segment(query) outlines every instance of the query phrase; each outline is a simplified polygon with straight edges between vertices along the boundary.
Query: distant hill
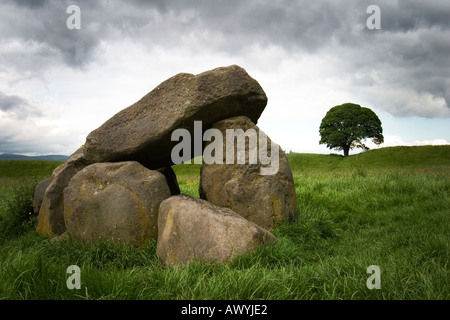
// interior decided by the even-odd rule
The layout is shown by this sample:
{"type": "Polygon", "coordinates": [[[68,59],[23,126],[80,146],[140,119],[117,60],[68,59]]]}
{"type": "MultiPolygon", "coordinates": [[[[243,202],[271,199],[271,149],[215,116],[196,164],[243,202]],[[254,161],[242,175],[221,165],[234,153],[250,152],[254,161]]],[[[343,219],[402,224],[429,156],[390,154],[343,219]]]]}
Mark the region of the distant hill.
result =
{"type": "Polygon", "coordinates": [[[321,154],[291,153],[287,155],[292,170],[297,171],[319,170],[324,171],[343,170],[359,168],[369,169],[388,168],[392,169],[399,168],[423,168],[450,167],[450,145],[443,145],[441,146],[405,146],[387,147],[371,150],[346,157],[336,154],[325,155],[321,154]]]}
{"type": "Polygon", "coordinates": [[[51,161],[61,161],[65,162],[68,158],[68,156],[62,155],[54,155],[34,156],[28,156],[17,154],[11,154],[3,153],[5,154],[0,154],[0,160],[30,160],[51,161]]]}

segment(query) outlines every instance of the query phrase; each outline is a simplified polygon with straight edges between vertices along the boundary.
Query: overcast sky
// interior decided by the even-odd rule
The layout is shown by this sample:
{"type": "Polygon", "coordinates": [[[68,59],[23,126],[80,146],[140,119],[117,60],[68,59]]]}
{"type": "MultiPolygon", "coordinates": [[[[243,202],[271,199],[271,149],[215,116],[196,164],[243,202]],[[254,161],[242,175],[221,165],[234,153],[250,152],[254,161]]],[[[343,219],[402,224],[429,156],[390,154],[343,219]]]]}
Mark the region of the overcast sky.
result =
{"type": "Polygon", "coordinates": [[[326,153],[335,152],[318,143],[320,122],[331,107],[348,102],[357,103],[376,112],[383,124],[385,142],[382,146],[450,143],[450,0],[417,1],[413,0],[368,1],[364,0],[337,1],[265,0],[197,0],[121,1],[1,0],[0,5],[0,152],[30,154],[70,154],[83,144],[87,135],[120,110],[134,103],[164,80],[180,72],[199,73],[216,67],[236,64],[242,67],[261,84],[268,98],[268,104],[258,123],[259,127],[284,149],[300,152],[326,153]],[[68,29],[66,9],[74,3],[81,9],[81,29],[68,29]],[[373,12],[367,13],[369,5],[377,5],[380,9],[381,29],[369,29],[366,24],[373,12]]]}

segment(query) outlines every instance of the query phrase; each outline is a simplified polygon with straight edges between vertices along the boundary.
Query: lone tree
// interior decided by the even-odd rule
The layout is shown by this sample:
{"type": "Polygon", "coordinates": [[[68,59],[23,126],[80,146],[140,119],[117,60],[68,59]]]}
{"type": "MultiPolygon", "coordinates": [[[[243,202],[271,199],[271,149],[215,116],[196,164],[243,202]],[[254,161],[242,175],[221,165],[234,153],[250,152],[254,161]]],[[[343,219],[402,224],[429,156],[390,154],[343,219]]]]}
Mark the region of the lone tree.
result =
{"type": "Polygon", "coordinates": [[[378,145],[384,142],[384,138],[382,132],[381,122],[376,114],[372,110],[353,103],[341,104],[330,109],[322,120],[319,131],[321,136],[320,144],[325,144],[331,149],[344,150],[344,156],[349,156],[349,150],[355,148],[361,148],[365,150],[370,150],[362,141],[367,138],[371,138],[374,143],[378,145]]]}

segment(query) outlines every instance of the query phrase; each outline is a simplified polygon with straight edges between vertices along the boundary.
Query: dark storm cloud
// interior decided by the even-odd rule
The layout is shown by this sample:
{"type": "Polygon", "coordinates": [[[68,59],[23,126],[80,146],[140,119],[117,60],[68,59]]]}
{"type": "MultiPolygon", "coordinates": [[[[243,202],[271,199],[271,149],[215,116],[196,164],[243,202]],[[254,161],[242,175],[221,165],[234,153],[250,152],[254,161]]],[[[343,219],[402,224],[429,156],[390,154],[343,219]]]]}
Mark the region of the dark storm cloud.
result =
{"type": "Polygon", "coordinates": [[[13,116],[15,118],[21,120],[25,119],[30,116],[41,116],[42,114],[37,108],[33,106],[26,100],[18,96],[14,95],[8,95],[0,91],[0,111],[13,116]]]}
{"type": "MultiPolygon", "coordinates": [[[[156,46],[175,51],[181,47],[189,49],[192,54],[199,52],[217,52],[243,56],[255,45],[262,47],[276,46],[293,55],[326,53],[337,58],[338,68],[357,85],[368,90],[378,85],[381,92],[384,87],[415,91],[419,95],[430,95],[436,99],[440,99],[449,107],[450,78],[449,69],[450,2],[446,0],[421,1],[417,0],[381,1],[352,0],[348,1],[306,1],[284,0],[277,1],[237,0],[205,1],[201,0],[117,1],[73,1],[48,0],[44,1],[1,1],[0,6],[0,33],[2,41],[18,40],[34,49],[32,54],[15,55],[13,51],[5,53],[0,59],[1,64],[13,65],[16,69],[39,70],[62,62],[74,68],[88,68],[90,63],[100,56],[102,43],[112,42],[126,38],[150,48],[156,46]],[[80,5],[82,15],[82,30],[70,30],[66,28],[67,7],[72,4],[80,5]],[[372,4],[377,5],[381,8],[381,30],[366,29],[367,7],[372,4]],[[378,74],[377,79],[372,77],[373,72],[378,74]]],[[[380,108],[385,109],[395,115],[418,115],[428,117],[441,116],[428,108],[404,110],[400,100],[393,108],[388,102],[380,101],[380,108]]]]}
{"type": "MultiPolygon", "coordinates": [[[[58,59],[61,57],[63,62],[73,67],[82,67],[88,63],[94,56],[96,48],[105,34],[103,29],[98,27],[98,25],[90,22],[90,17],[98,15],[98,7],[95,0],[89,3],[90,9],[83,13],[83,20],[86,19],[85,32],[77,32],[67,28],[66,22],[70,14],[66,13],[68,6],[77,2],[69,1],[62,1],[48,0],[46,1],[7,1],[0,4],[1,8],[0,15],[0,32],[2,41],[15,40],[22,41],[24,45],[34,45],[44,48],[32,57],[38,61],[47,60],[47,64],[58,63],[58,59]]],[[[23,57],[25,60],[31,58],[25,53],[23,57]]],[[[35,65],[35,68],[39,69],[41,65],[35,65]]],[[[19,59],[19,68],[22,63],[19,59]]],[[[88,2],[84,2],[86,6],[88,2]]]]}
{"type": "MultiPolygon", "coordinates": [[[[91,59],[96,47],[103,41],[107,41],[126,36],[134,37],[136,42],[150,42],[156,38],[159,45],[177,43],[186,34],[196,34],[201,37],[203,31],[208,31],[209,36],[220,35],[225,39],[220,49],[235,52],[237,46],[242,50],[255,43],[266,45],[276,45],[293,50],[315,51],[323,47],[329,46],[331,40],[341,44],[353,44],[364,41],[365,34],[353,35],[349,33],[356,23],[364,25],[368,16],[366,9],[369,3],[363,0],[343,1],[289,1],[223,0],[209,1],[195,0],[187,1],[183,0],[147,1],[142,0],[120,1],[70,1],[49,0],[45,1],[9,1],[2,3],[4,15],[1,24],[3,37],[14,37],[45,43],[63,55],[66,63],[73,65],[82,65],[91,59]],[[65,10],[71,4],[79,5],[82,12],[82,31],[69,30],[65,27],[68,16],[65,10]],[[17,14],[10,15],[11,10],[17,14]]],[[[388,4],[393,1],[372,1],[378,3],[382,10],[382,24],[384,32],[402,32],[432,27],[449,28],[450,5],[443,1],[399,1],[398,7],[388,4]]],[[[209,45],[207,36],[202,44],[209,45]]],[[[210,44],[218,44],[212,40],[210,44]]]]}
{"type": "Polygon", "coordinates": [[[282,1],[246,1],[230,0],[208,1],[150,1],[134,0],[125,2],[121,1],[70,1],[49,0],[45,1],[7,1],[0,4],[3,7],[0,14],[0,30],[3,39],[16,38],[26,41],[33,41],[44,44],[63,57],[64,62],[72,66],[83,66],[95,56],[95,50],[102,41],[111,41],[126,36],[132,37],[136,42],[166,46],[178,45],[185,35],[193,35],[199,38],[201,44],[207,49],[215,44],[217,50],[227,51],[231,53],[244,52],[253,44],[274,45],[297,50],[314,51],[328,41],[345,20],[343,16],[347,9],[332,2],[282,1]],[[80,5],[82,16],[82,29],[77,31],[66,29],[66,22],[68,15],[65,8],[72,4],[80,5]],[[214,40],[218,37],[224,38],[222,42],[214,40]]]}
{"type": "Polygon", "coordinates": [[[392,31],[400,31],[405,32],[415,30],[419,28],[427,28],[436,27],[440,28],[444,27],[448,28],[450,19],[449,12],[450,14],[450,3],[447,1],[427,1],[414,0],[410,1],[399,1],[397,10],[386,10],[383,14],[383,22],[387,28],[392,31]]]}
{"type": "Polygon", "coordinates": [[[45,5],[48,1],[48,0],[7,0],[5,1],[13,2],[17,5],[21,7],[35,8],[39,8],[45,5]]]}
{"type": "MultiPolygon", "coordinates": [[[[10,1],[2,2],[3,10],[1,29],[3,37],[14,37],[45,43],[61,52],[65,57],[67,63],[75,65],[85,63],[99,43],[126,35],[143,37],[134,40],[143,41],[156,38],[160,41],[170,43],[172,37],[178,37],[175,41],[190,33],[202,34],[202,31],[223,35],[230,47],[237,43],[244,50],[246,46],[256,43],[276,45],[297,50],[315,50],[329,45],[330,39],[340,44],[352,44],[364,40],[365,34],[353,35],[349,33],[356,23],[364,25],[368,16],[366,9],[369,3],[361,0],[347,1],[294,1],[218,0],[214,1],[186,0],[145,1],[141,0],[124,1],[71,1],[47,0],[45,1],[10,1]],[[67,14],[65,9],[72,4],[80,5],[82,15],[82,30],[77,31],[66,29],[67,14]],[[149,33],[146,37],[141,33],[142,29],[149,33]]],[[[446,1],[399,1],[398,7],[388,4],[393,1],[373,1],[378,3],[382,11],[382,26],[384,32],[405,32],[422,28],[449,28],[450,3],[446,1]]]]}

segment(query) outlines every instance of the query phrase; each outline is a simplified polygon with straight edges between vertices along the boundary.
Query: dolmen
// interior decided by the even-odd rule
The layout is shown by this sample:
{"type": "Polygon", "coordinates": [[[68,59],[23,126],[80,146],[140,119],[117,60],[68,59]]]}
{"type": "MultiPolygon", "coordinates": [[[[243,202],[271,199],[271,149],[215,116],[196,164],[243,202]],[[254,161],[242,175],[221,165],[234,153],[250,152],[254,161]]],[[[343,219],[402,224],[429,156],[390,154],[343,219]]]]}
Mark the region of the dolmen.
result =
{"type": "Polygon", "coordinates": [[[278,240],[269,230],[297,218],[297,200],[292,172],[283,150],[255,125],[267,105],[267,97],[260,85],[241,67],[233,65],[207,71],[196,75],[181,73],[166,80],[135,103],[119,112],[87,136],[85,144],[53,171],[51,178],[37,186],[33,206],[38,215],[37,233],[56,239],[68,236],[74,239],[93,243],[106,240],[119,244],[131,244],[142,248],[151,239],[157,239],[157,256],[167,265],[187,264],[192,261],[211,262],[227,262],[240,255],[252,252],[262,245],[274,243],[278,240]],[[177,178],[172,166],[181,163],[190,163],[192,158],[195,163],[201,163],[199,191],[200,199],[180,193],[177,178]]]}

